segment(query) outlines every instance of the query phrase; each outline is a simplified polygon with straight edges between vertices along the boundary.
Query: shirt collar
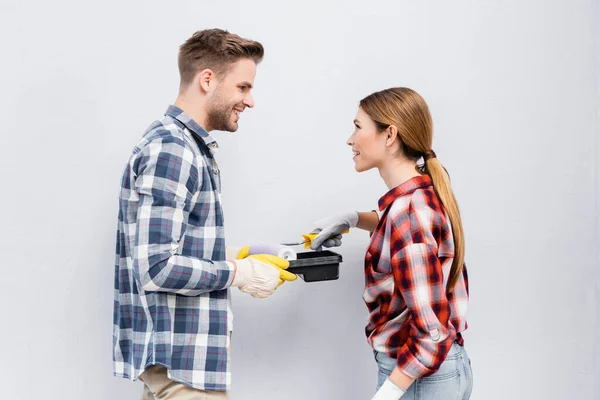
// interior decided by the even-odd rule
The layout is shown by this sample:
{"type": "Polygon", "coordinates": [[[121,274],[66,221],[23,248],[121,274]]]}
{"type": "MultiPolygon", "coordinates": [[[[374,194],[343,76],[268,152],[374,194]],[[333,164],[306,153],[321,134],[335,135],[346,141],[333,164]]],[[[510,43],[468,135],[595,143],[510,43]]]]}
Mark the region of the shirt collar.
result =
{"type": "Polygon", "coordinates": [[[382,211],[386,209],[394,200],[402,196],[413,192],[418,189],[432,186],[432,182],[429,175],[420,175],[412,178],[398,186],[390,190],[384,195],[379,199],[379,210],[382,211]]]}
{"type": "Polygon", "coordinates": [[[203,128],[186,113],[178,107],[171,104],[165,112],[165,116],[169,116],[179,121],[189,130],[205,143],[211,150],[216,150],[218,147],[216,140],[203,128]]]}

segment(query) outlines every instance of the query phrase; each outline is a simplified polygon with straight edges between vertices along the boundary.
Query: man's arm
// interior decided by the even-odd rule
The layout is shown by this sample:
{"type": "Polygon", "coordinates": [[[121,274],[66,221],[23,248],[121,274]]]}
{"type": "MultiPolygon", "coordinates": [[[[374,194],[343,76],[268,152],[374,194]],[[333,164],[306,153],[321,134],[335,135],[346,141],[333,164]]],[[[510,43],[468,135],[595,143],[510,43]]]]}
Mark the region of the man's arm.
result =
{"type": "Polygon", "coordinates": [[[219,262],[181,255],[181,241],[186,230],[189,214],[194,204],[193,196],[201,185],[201,172],[193,153],[184,140],[169,135],[154,140],[142,149],[139,163],[136,167],[135,190],[131,195],[138,197],[138,212],[137,216],[133,272],[138,285],[144,290],[176,293],[181,295],[194,296],[207,292],[224,289],[230,286],[234,276],[235,264],[223,261],[219,262]]]}

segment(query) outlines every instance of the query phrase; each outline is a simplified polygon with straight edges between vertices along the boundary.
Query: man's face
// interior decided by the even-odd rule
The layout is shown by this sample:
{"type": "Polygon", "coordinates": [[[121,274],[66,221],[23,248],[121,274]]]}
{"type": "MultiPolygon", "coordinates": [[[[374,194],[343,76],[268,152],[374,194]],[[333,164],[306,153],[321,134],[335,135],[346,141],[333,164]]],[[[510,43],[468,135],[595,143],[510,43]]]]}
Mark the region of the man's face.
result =
{"type": "Polygon", "coordinates": [[[229,70],[224,76],[217,80],[217,86],[214,92],[209,96],[207,115],[207,129],[235,132],[238,128],[238,122],[241,114],[247,107],[251,108],[255,105],[251,93],[256,73],[256,65],[254,61],[250,59],[241,59],[230,66],[229,70]]]}

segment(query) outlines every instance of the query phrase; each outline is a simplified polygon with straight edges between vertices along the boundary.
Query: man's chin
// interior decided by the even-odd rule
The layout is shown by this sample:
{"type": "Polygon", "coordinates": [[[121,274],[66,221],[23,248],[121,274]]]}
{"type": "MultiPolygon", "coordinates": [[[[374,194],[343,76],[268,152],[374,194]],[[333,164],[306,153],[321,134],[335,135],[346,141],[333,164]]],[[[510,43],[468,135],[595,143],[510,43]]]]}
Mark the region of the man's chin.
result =
{"type": "Polygon", "coordinates": [[[231,132],[235,132],[237,131],[239,126],[237,122],[236,122],[229,125],[227,131],[231,132]]]}
{"type": "Polygon", "coordinates": [[[215,128],[215,130],[227,132],[236,132],[238,129],[238,124],[236,123],[232,123],[219,127],[221,128],[215,128]]]}

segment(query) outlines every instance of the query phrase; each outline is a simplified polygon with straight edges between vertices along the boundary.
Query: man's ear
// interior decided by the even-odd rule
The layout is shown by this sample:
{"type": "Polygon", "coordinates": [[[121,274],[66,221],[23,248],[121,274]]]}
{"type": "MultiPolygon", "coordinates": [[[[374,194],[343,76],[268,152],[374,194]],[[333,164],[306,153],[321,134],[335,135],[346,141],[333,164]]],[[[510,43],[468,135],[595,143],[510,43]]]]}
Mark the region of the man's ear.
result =
{"type": "Polygon", "coordinates": [[[216,86],[216,77],[214,73],[211,69],[205,69],[198,73],[198,84],[200,90],[206,93],[213,91],[216,86]]]}

